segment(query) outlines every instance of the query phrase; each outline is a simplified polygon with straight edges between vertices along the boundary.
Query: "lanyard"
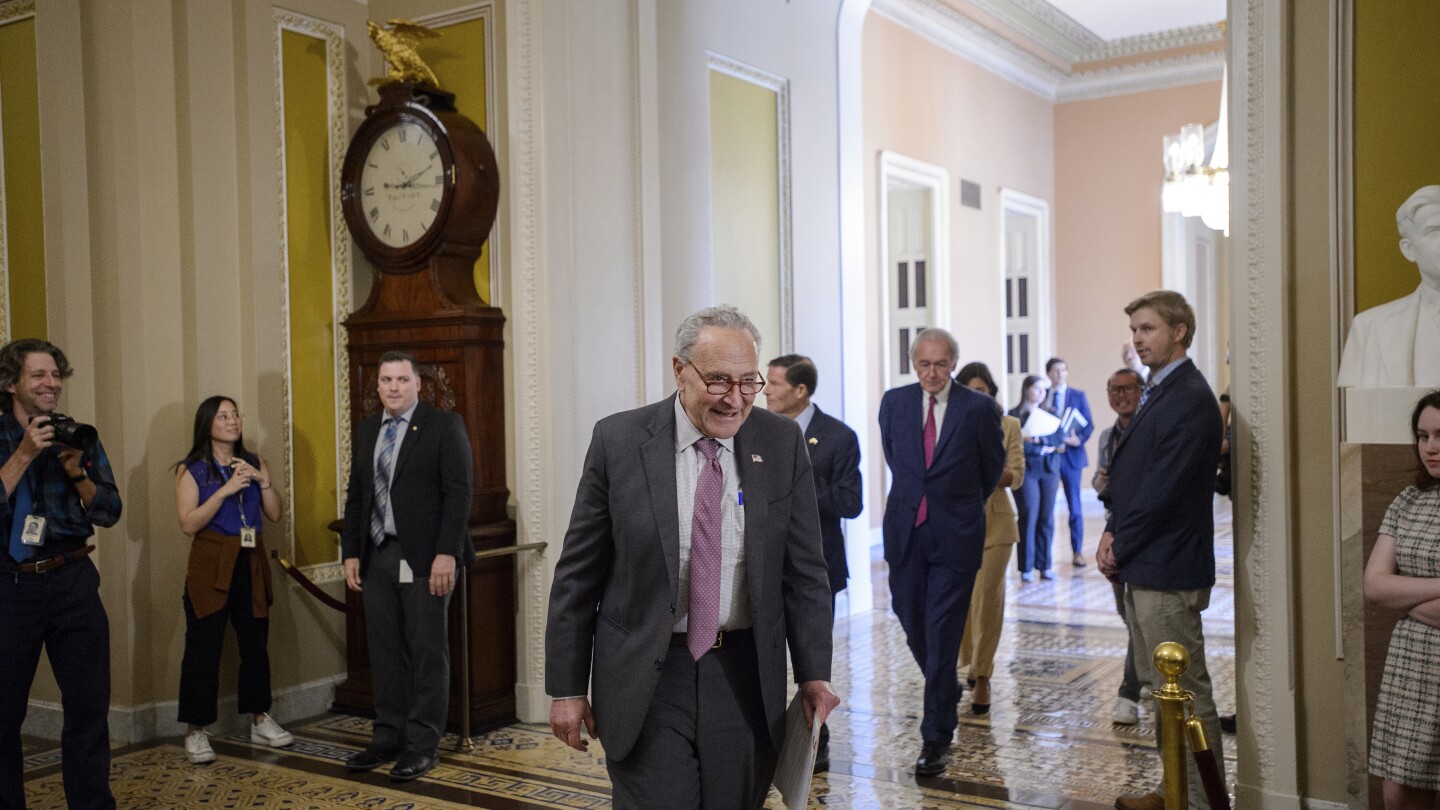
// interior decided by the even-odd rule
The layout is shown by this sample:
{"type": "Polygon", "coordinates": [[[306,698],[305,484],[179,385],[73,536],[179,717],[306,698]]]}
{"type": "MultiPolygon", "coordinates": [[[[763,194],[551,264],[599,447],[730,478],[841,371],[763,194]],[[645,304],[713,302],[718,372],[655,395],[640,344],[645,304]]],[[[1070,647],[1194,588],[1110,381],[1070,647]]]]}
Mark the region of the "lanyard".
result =
{"type": "MultiPolygon", "coordinates": [[[[243,494],[245,490],[249,488],[249,484],[247,486],[236,493],[240,524],[242,528],[249,528],[248,518],[245,512],[243,494]]],[[[222,482],[228,483],[230,476],[234,474],[230,467],[217,465],[221,471],[222,482]]]]}

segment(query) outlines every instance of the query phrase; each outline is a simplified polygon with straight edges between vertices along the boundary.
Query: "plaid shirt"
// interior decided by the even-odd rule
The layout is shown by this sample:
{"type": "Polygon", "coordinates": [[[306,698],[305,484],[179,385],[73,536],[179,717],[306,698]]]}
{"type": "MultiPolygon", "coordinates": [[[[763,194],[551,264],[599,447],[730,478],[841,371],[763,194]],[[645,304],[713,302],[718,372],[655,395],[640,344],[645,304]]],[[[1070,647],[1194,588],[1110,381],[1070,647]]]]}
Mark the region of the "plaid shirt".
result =
{"type": "MultiPolygon", "coordinates": [[[[45,451],[31,463],[26,471],[37,512],[41,504],[48,524],[46,547],[39,556],[50,556],[77,548],[94,533],[93,525],[108,527],[118,522],[121,514],[121,500],[109,462],[102,445],[97,443],[96,449],[83,462],[85,473],[96,486],[96,494],[88,509],[82,502],[56,452],[45,451]]],[[[0,416],[0,466],[7,462],[23,440],[24,430],[11,412],[0,416]]],[[[24,518],[12,514],[14,493],[6,492],[4,499],[0,499],[0,528],[8,541],[12,520],[24,518]]]]}

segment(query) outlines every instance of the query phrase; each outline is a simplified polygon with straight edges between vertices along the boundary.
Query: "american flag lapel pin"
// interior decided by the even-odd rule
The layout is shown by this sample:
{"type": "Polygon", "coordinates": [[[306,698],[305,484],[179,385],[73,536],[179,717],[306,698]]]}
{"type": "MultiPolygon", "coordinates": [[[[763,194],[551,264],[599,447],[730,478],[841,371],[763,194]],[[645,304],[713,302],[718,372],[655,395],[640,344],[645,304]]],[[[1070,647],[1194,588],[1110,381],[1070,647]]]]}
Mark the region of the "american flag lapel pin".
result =
{"type": "Polygon", "coordinates": [[[753,463],[763,463],[762,457],[758,454],[752,454],[751,459],[753,463]]]}

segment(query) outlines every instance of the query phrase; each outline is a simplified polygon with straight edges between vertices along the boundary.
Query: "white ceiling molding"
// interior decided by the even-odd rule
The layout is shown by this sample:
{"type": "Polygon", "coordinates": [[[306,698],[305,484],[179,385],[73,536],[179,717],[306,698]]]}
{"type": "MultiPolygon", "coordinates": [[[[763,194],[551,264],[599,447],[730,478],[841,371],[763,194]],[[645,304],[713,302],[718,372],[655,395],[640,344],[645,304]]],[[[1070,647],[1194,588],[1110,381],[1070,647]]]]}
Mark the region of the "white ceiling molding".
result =
{"type": "Polygon", "coordinates": [[[1133,64],[1077,73],[1068,76],[1059,86],[1055,100],[1059,103],[1088,100],[1222,80],[1226,55],[1222,52],[1214,52],[1133,64]]]}
{"type": "Polygon", "coordinates": [[[1044,0],[971,0],[972,4],[989,15],[995,17],[1061,58],[1072,64],[1086,60],[1087,55],[1106,46],[1106,42],[1085,26],[1044,0]]]}
{"type": "Polygon", "coordinates": [[[872,10],[953,53],[977,64],[989,71],[1051,102],[1055,101],[1057,86],[1067,75],[1064,71],[1021,48],[1009,40],[938,0],[873,0],[872,10]]]}
{"type": "Polygon", "coordinates": [[[1108,42],[1097,50],[1086,54],[1082,61],[1095,61],[1103,59],[1130,57],[1166,51],[1184,47],[1225,42],[1224,28],[1218,22],[1117,39],[1108,42]]]}
{"type": "MultiPolygon", "coordinates": [[[[1221,51],[1138,63],[1071,74],[1031,53],[1007,38],[939,0],[874,0],[871,10],[996,75],[1054,103],[1079,101],[1221,80],[1225,56],[1221,51]]],[[[1201,29],[1212,29],[1221,37],[1219,26],[1200,26],[1104,43],[1102,50],[1122,47],[1132,49],[1147,47],[1145,43],[1181,33],[1190,38],[1202,36],[1201,29]]],[[[1040,0],[971,0],[981,6],[1007,4],[1007,8],[1027,8],[1032,5],[1043,6],[1076,27],[1080,25],[1040,0]]],[[[1137,49],[1123,54],[1118,52],[1104,58],[1149,52],[1137,49]]]]}
{"type": "Polygon", "coordinates": [[[969,0],[975,7],[1000,20],[1045,49],[1071,64],[1165,52],[1177,48],[1224,41],[1224,30],[1219,23],[1204,24],[1110,40],[1105,40],[1077,21],[1044,0],[969,0]]]}

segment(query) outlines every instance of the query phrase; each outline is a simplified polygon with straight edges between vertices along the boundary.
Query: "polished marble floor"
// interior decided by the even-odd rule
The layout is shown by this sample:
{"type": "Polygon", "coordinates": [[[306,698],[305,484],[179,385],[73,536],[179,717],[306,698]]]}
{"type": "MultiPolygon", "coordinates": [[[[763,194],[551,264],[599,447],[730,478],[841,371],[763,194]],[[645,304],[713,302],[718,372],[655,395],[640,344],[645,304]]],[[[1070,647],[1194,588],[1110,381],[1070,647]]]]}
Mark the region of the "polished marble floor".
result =
{"type": "MultiPolygon", "coordinates": [[[[997,659],[990,714],[976,717],[963,702],[952,765],[941,777],[916,779],[912,770],[919,743],[920,679],[894,615],[883,609],[837,622],[834,681],[845,701],[832,717],[832,771],[814,780],[811,808],[1108,808],[1119,792],[1148,790],[1159,776],[1148,706],[1138,727],[1115,726],[1109,721],[1126,641],[1108,583],[1091,567],[1076,569],[1062,562],[1053,582],[1021,583],[1012,570],[1008,586],[1006,627],[997,659]]],[[[417,783],[395,784],[381,771],[352,777],[341,762],[369,740],[368,720],[327,715],[287,724],[298,740],[289,750],[277,751],[252,745],[244,733],[213,738],[218,760],[206,766],[188,765],[179,739],[116,750],[111,779],[120,808],[383,808],[387,810],[474,807],[514,810],[610,807],[601,748],[593,743],[589,754],[575,753],[555,740],[542,725],[515,725],[475,738],[472,752],[457,753],[453,736],[444,742],[441,765],[417,783]]],[[[1234,710],[1233,559],[1228,504],[1217,499],[1217,551],[1219,578],[1205,622],[1209,662],[1222,714],[1234,710]]],[[[52,742],[26,739],[27,796],[30,808],[64,808],[58,750],[52,742]]],[[[1087,505],[1087,555],[1099,533],[1098,509],[1087,505]]],[[[874,573],[877,599],[884,604],[885,564],[876,561],[874,573]]],[[[1233,785],[1234,739],[1226,738],[1226,767],[1233,785]]],[[[773,790],[769,809],[783,806],[773,790]]]]}

